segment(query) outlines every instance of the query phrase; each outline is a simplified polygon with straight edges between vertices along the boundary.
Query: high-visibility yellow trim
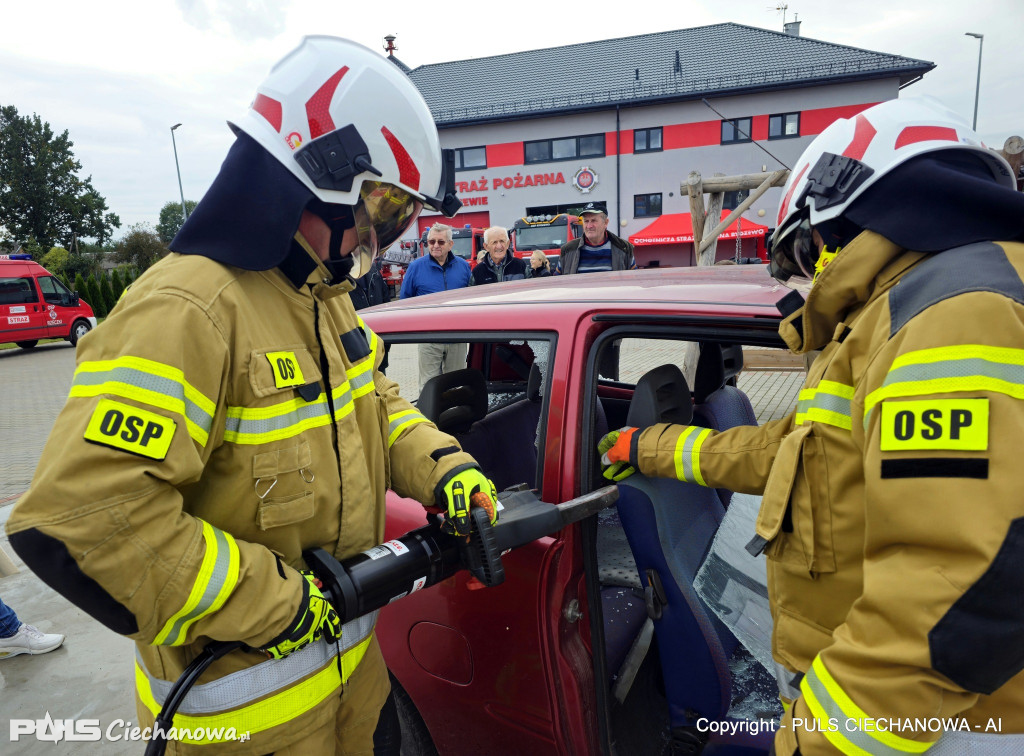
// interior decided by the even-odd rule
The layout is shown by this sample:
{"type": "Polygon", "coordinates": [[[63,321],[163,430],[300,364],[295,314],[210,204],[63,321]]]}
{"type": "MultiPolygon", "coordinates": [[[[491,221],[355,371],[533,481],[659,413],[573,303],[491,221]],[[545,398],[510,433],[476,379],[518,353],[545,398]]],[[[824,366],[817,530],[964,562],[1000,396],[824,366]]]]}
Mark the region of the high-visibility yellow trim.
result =
{"type": "MultiPolygon", "coordinates": [[[[315,707],[334,693],[340,685],[344,684],[361,661],[372,639],[372,635],[341,657],[341,674],[336,661],[333,657],[326,666],[310,677],[290,687],[251,704],[226,712],[207,715],[188,715],[179,713],[174,716],[172,724],[176,729],[221,728],[234,728],[237,734],[261,732],[290,721],[315,707]]],[[[135,668],[136,688],[141,701],[156,718],[161,708],[154,698],[148,678],[136,660],[135,668]]],[[[182,742],[198,745],[214,744],[225,740],[184,738],[182,742]]]]}
{"type": "Polygon", "coordinates": [[[399,412],[389,416],[389,426],[391,429],[388,439],[388,447],[390,448],[397,440],[407,427],[419,423],[429,422],[431,421],[416,410],[411,409],[399,412]],[[403,418],[409,418],[401,422],[396,422],[403,418]]]}
{"type": "Polygon", "coordinates": [[[69,396],[82,398],[106,395],[118,396],[181,415],[184,419],[190,436],[202,446],[206,445],[216,409],[215,403],[196,389],[185,380],[183,370],[140,357],[123,356],[113,360],[83,362],[76,370],[69,396]]]}
{"type": "Polygon", "coordinates": [[[675,474],[678,480],[697,484],[703,486],[707,485],[700,471],[700,450],[705,440],[710,434],[712,430],[695,426],[687,426],[677,439],[674,455],[675,474]]]}
{"type": "Polygon", "coordinates": [[[187,631],[192,624],[222,607],[238,583],[240,559],[237,543],[231,535],[214,527],[205,521],[201,521],[205,547],[203,559],[189,596],[182,608],[168,619],[161,631],[154,640],[154,645],[181,645],[186,641],[187,631]]]}
{"type": "Polygon", "coordinates": [[[859,723],[868,724],[876,721],[855,704],[830,674],[819,656],[814,659],[810,669],[801,682],[801,691],[808,707],[819,723],[820,730],[826,739],[844,754],[855,754],[859,756],[874,756],[894,754],[918,754],[926,752],[934,743],[906,739],[880,727],[861,727],[859,723]],[[871,746],[870,751],[856,744],[854,740],[871,746]],[[830,726],[830,719],[840,719],[837,726],[830,726]],[[825,696],[819,697],[823,689],[825,696]]]}
{"type": "MultiPolygon", "coordinates": [[[[291,438],[307,430],[328,425],[330,418],[326,394],[322,391],[318,398],[311,402],[296,398],[267,407],[256,408],[228,406],[224,440],[237,444],[256,445],[291,438]]],[[[353,411],[354,405],[349,383],[346,381],[331,391],[335,405],[334,420],[340,420],[353,411]]]]}
{"type": "Polygon", "coordinates": [[[819,422],[851,431],[850,404],[855,391],[853,386],[823,379],[817,386],[804,389],[799,392],[795,423],[798,426],[808,422],[819,422]]]}
{"type": "Polygon", "coordinates": [[[1024,399],[1024,349],[1020,349],[979,345],[959,345],[913,351],[899,356],[893,362],[882,386],[867,395],[864,407],[864,424],[867,428],[871,410],[885,399],[937,394],[988,391],[1006,395],[1016,399],[1024,399]]]}

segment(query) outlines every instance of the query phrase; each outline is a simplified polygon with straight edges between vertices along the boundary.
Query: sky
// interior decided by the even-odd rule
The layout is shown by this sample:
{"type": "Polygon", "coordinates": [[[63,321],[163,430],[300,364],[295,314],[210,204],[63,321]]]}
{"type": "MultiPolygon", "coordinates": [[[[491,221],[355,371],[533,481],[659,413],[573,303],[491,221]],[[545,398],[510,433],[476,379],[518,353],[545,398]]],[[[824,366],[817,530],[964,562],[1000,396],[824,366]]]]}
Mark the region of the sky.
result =
{"type": "Polygon", "coordinates": [[[268,70],[307,34],[346,36],[383,54],[383,36],[397,34],[397,57],[412,66],[728,22],[782,31],[783,18],[801,20],[801,36],[934,62],[937,67],[903,93],[936,97],[972,121],[980,42],[964,32],[984,34],[977,129],[987,144],[1001,146],[1009,135],[1024,135],[1024,0],[978,0],[956,4],[919,0],[789,0],[787,9],[770,0],[647,0],[640,2],[552,3],[548,1],[416,3],[398,0],[389,3],[299,0],[0,0],[0,105],[14,105],[22,116],[36,113],[58,133],[67,129],[83,171],[123,221],[115,239],[136,223],[156,224],[161,206],[179,196],[170,126],[183,124],[174,132],[185,198],[199,201],[214,177],[234,137],[225,122],[242,116],[268,70]]]}

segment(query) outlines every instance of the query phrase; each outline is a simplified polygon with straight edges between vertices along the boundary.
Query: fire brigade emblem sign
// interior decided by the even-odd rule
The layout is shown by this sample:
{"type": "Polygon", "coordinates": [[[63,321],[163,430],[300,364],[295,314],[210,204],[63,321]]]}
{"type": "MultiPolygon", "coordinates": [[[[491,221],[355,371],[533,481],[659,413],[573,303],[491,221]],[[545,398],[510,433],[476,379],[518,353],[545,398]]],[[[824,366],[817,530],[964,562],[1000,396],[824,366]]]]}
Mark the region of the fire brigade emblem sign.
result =
{"type": "Polygon", "coordinates": [[[587,166],[583,166],[574,175],[572,181],[574,187],[584,194],[588,193],[599,183],[599,178],[595,171],[587,166]]]}

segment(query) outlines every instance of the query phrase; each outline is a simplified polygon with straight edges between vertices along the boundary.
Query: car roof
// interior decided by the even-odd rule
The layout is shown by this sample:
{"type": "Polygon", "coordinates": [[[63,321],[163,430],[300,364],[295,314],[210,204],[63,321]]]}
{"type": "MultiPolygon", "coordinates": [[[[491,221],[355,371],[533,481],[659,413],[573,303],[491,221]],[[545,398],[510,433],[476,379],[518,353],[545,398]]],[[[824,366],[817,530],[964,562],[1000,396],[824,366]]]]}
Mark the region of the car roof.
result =
{"type": "Polygon", "coordinates": [[[492,328],[505,317],[505,328],[536,327],[537,322],[553,318],[574,320],[592,313],[646,313],[719,315],[725,317],[765,317],[777,320],[781,316],[775,304],[791,290],[770,278],[764,264],[746,265],[645,269],[630,271],[558,276],[465,288],[399,300],[361,312],[372,320],[371,327],[387,330],[458,330],[492,328]]]}

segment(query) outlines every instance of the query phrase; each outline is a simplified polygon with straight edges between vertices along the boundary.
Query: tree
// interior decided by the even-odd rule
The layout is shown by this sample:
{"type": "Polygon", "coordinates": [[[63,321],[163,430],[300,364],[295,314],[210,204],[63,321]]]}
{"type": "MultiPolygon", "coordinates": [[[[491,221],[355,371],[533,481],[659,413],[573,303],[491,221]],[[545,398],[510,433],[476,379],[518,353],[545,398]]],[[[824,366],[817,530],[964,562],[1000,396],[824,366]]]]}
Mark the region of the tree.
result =
{"type": "MultiPolygon", "coordinates": [[[[160,211],[159,218],[156,230],[161,241],[165,244],[169,244],[184,222],[180,200],[167,201],[160,211]]],[[[190,216],[197,205],[196,201],[186,200],[185,205],[190,216]]]]}
{"type": "Polygon", "coordinates": [[[106,317],[106,310],[95,275],[91,274],[86,281],[86,289],[88,293],[87,300],[91,306],[97,318],[106,317]]]}
{"type": "Polygon", "coordinates": [[[125,285],[118,269],[114,269],[111,274],[111,284],[112,292],[115,302],[119,300],[124,290],[125,285]]]}
{"type": "Polygon", "coordinates": [[[157,234],[146,223],[139,223],[130,227],[128,233],[119,241],[113,255],[115,261],[130,265],[140,274],[167,253],[167,249],[161,242],[157,234]]]}
{"type": "Polygon", "coordinates": [[[91,237],[103,242],[109,239],[114,229],[120,227],[120,220],[116,214],[108,212],[106,201],[93,187],[90,176],[83,179],[77,175],[82,166],[72,152],[73,143],[66,130],[58,136],[38,115],[20,116],[14,106],[2,106],[0,110],[0,222],[15,239],[32,241],[44,249],[60,244],[71,248],[75,237],[91,237]]]}
{"type": "Polygon", "coordinates": [[[52,247],[49,252],[44,255],[40,261],[41,265],[56,275],[60,276],[64,272],[70,253],[65,249],[61,247],[52,247]]]}
{"type": "Polygon", "coordinates": [[[114,307],[117,301],[114,296],[109,276],[103,275],[101,278],[101,282],[100,286],[101,290],[101,296],[103,300],[105,308],[108,314],[114,307]]]}
{"type": "Polygon", "coordinates": [[[79,294],[81,298],[85,298],[88,302],[88,291],[86,282],[81,272],[75,274],[73,290],[79,294]]]}

